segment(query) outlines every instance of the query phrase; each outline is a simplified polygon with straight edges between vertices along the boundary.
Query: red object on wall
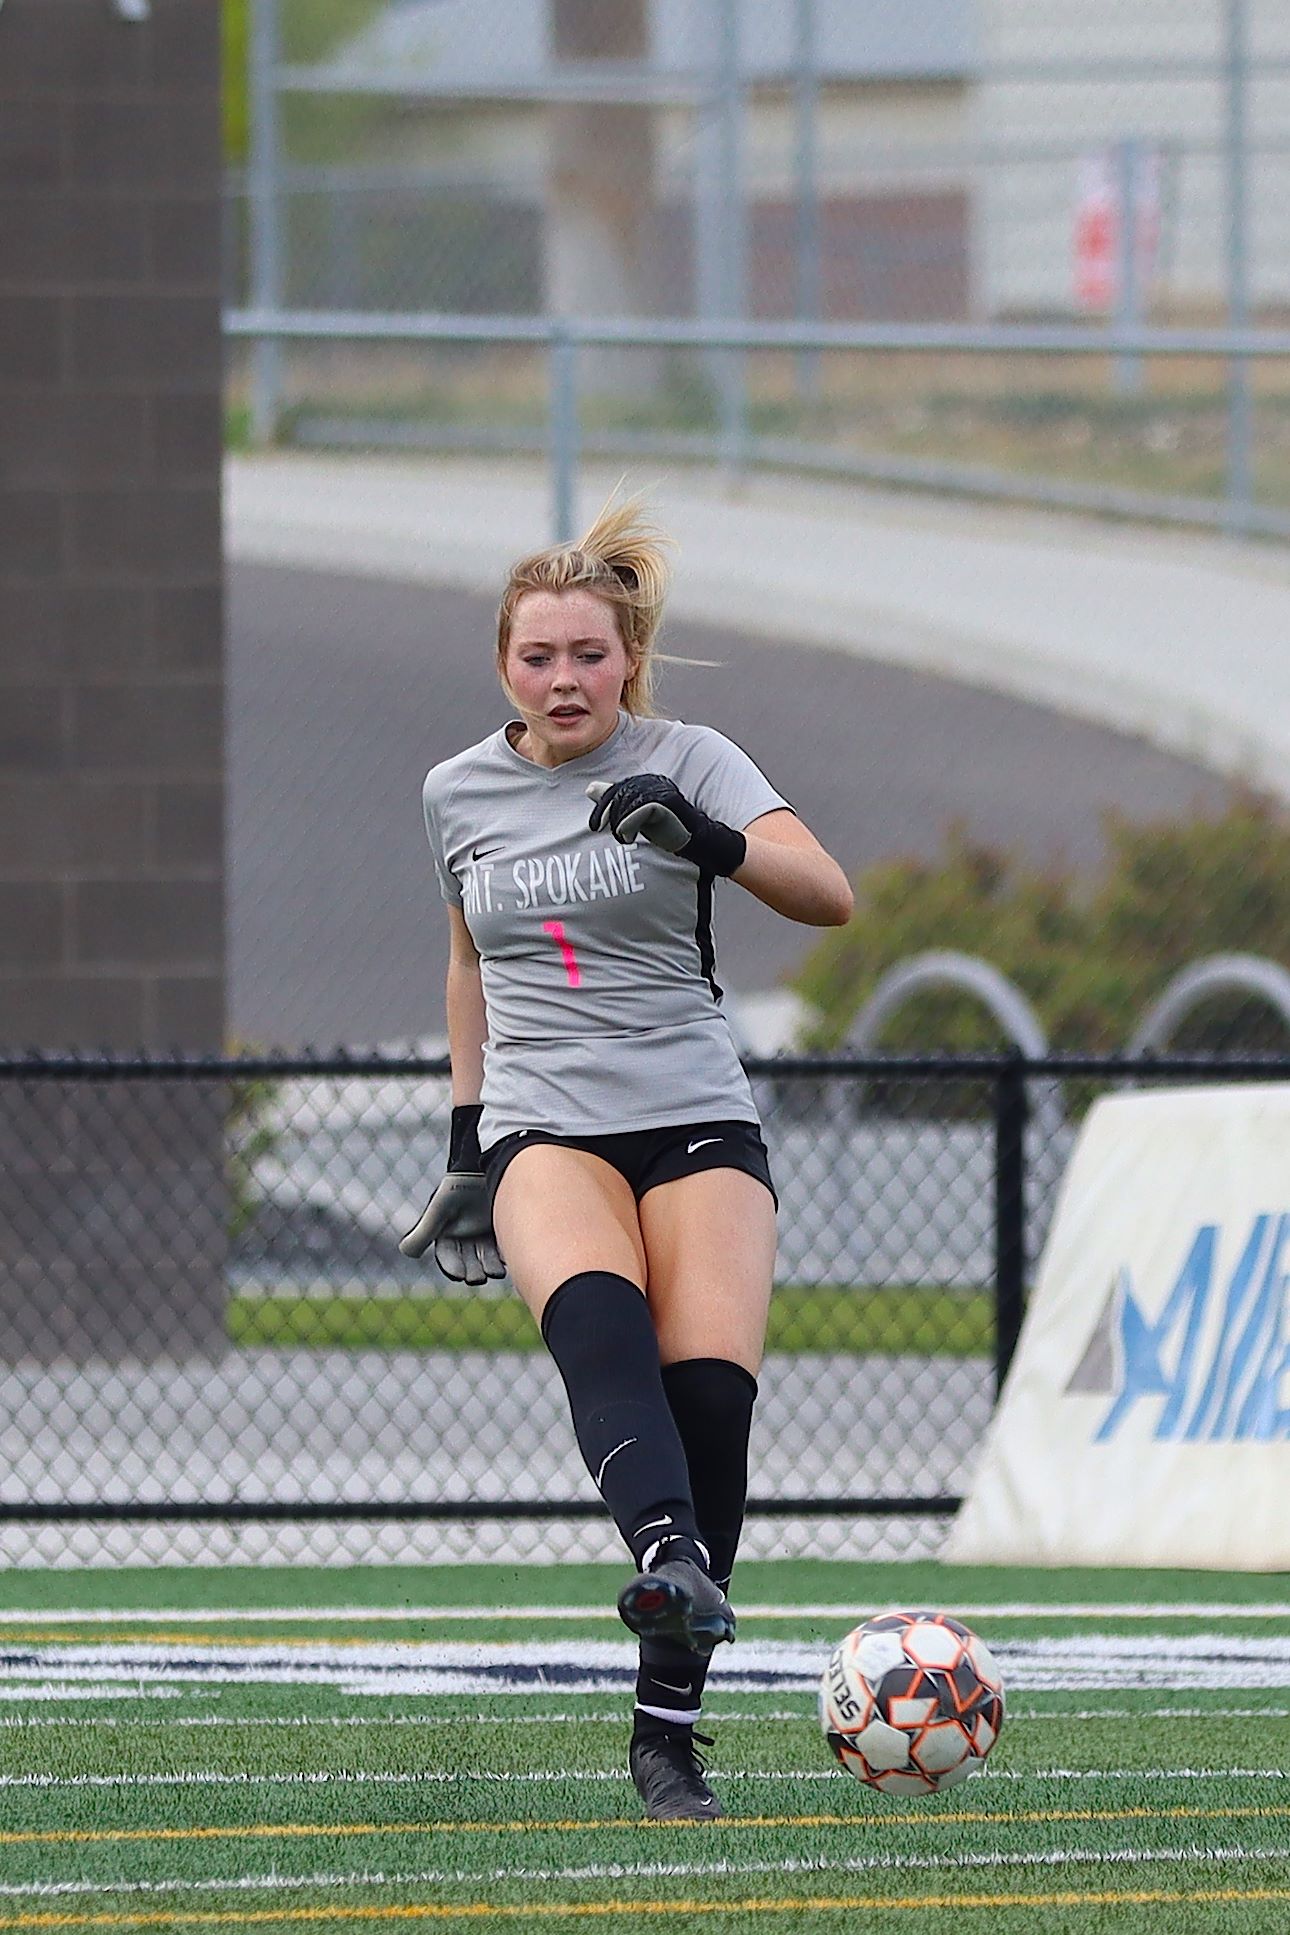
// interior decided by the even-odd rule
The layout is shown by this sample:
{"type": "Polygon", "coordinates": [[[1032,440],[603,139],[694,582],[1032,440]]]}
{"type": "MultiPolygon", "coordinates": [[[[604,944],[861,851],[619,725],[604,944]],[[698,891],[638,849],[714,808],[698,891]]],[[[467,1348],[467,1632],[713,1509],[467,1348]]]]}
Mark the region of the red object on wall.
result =
{"type": "Polygon", "coordinates": [[[1080,308],[1104,312],[1114,306],[1118,289],[1119,212],[1117,186],[1109,156],[1088,157],[1081,163],[1075,216],[1074,243],[1075,298],[1080,308]]]}
{"type": "MultiPolygon", "coordinates": [[[[1125,189],[1122,158],[1114,149],[1082,157],[1079,168],[1073,236],[1074,295],[1077,305],[1086,311],[1107,312],[1115,308],[1120,298],[1122,201],[1125,189]]],[[[1155,268],[1161,232],[1161,165],[1159,153],[1138,147],[1133,167],[1132,199],[1134,206],[1137,286],[1140,298],[1145,297],[1155,268]]]]}

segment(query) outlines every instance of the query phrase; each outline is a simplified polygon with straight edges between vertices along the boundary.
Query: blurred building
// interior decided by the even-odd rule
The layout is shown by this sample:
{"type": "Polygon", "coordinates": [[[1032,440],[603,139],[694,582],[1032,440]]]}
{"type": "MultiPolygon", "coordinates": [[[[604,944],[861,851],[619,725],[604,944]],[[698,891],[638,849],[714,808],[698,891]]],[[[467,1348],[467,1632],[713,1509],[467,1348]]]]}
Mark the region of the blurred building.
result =
{"type": "MultiPolygon", "coordinates": [[[[310,85],[384,101],[379,130],[369,134],[366,157],[386,164],[381,198],[350,219],[350,267],[378,262],[382,227],[400,236],[399,305],[529,312],[544,306],[685,315],[712,307],[703,290],[704,220],[722,200],[720,115],[725,49],[710,0],[625,0],[580,10],[563,0],[391,0],[390,6],[310,77],[310,85]],[[647,267],[625,281],[600,264],[600,286],[561,288],[560,207],[570,171],[567,120],[581,114],[581,140],[574,130],[572,169],[606,181],[629,154],[630,188],[648,231],[635,240],[647,267]]],[[[963,157],[970,124],[974,67],[971,0],[923,0],[915,7],[817,5],[807,75],[796,0],[741,0],[739,23],[739,184],[747,229],[746,299],[755,316],[793,314],[798,289],[802,179],[799,118],[803,82],[813,90],[815,164],[809,184],[819,264],[818,308],[827,317],[917,318],[963,315],[969,302],[970,196],[963,157]]]]}
{"type": "MultiPolygon", "coordinates": [[[[812,0],[570,0],[395,0],[291,87],[323,100],[343,95],[368,103],[361,142],[331,167],[291,170],[288,295],[299,302],[470,312],[723,313],[731,288],[711,268],[736,202],[741,233],[738,306],[757,316],[912,320],[1060,313],[1115,305],[1114,287],[1092,296],[1076,243],[1091,204],[1133,197],[1141,233],[1139,295],[1185,312],[1213,313],[1226,299],[1232,135],[1227,0],[812,0]],[[730,39],[737,40],[737,131],[728,124],[730,39]]],[[[1290,10],[1283,0],[1245,0],[1251,298],[1266,307],[1290,296],[1290,10]]]]}

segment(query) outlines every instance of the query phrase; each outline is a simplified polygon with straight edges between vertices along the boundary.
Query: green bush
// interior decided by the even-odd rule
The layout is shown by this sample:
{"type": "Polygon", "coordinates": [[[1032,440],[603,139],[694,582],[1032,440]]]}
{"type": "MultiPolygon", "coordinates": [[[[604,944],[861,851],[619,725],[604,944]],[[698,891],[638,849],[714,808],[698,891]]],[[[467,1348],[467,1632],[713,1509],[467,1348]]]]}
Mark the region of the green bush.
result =
{"type": "MultiPolygon", "coordinates": [[[[1283,814],[1258,799],[1239,799],[1218,819],[1136,825],[1112,815],[1105,824],[1110,858],[1101,879],[1091,884],[1068,872],[1036,870],[1015,854],[979,845],[954,828],[937,860],[886,861],[858,877],[856,917],[847,928],[829,932],[809,955],[792,985],[821,1013],[812,1046],[838,1047],[882,974],[899,961],[926,950],[956,949],[983,958],[1016,983],[1036,1009],[1054,1048],[1074,1052],[1118,1052],[1175,972],[1205,956],[1246,951],[1290,964],[1290,825],[1283,814]]],[[[978,1001],[951,991],[915,995],[890,1019],[881,1044],[892,1052],[987,1051],[1000,1045],[997,1027],[978,1001]]],[[[1287,1031],[1262,1002],[1224,995],[1195,1009],[1172,1045],[1202,1051],[1288,1049],[1287,1031]]]]}

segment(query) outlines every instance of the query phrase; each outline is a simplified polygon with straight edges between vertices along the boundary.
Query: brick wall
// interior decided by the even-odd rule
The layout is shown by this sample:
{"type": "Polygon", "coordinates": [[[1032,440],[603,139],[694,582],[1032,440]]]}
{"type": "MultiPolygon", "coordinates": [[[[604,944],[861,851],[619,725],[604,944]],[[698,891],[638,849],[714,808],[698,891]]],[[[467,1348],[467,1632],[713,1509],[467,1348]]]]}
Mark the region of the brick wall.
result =
{"type": "MultiPolygon", "coordinates": [[[[216,0],[154,0],[146,23],[122,19],[112,0],[4,0],[0,7],[0,1041],[8,1046],[219,1049],[224,1035],[223,679],[219,480],[221,442],[219,8],[216,0]]],[[[213,1088],[0,1084],[0,1357],[153,1356],[221,1348],[226,1201],[223,1135],[228,1103],[213,1088]]]]}
{"type": "Polygon", "coordinates": [[[223,747],[219,478],[220,439],[218,6],[215,0],[154,0],[150,21],[124,21],[110,0],[5,0],[0,7],[0,1040],[12,1045],[216,1048],[223,1039],[223,747]]]}

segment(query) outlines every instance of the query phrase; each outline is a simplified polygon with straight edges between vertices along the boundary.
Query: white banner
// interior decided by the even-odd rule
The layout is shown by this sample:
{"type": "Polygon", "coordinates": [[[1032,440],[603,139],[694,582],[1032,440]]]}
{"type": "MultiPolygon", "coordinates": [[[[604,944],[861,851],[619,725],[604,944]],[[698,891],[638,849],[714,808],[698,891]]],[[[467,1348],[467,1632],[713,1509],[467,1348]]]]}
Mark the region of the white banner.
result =
{"type": "Polygon", "coordinates": [[[943,1553],[954,1562],[1290,1570],[1290,1084],[1133,1093],[1101,1100],[1091,1110],[1075,1147],[1013,1364],[969,1495],[943,1553]]]}

